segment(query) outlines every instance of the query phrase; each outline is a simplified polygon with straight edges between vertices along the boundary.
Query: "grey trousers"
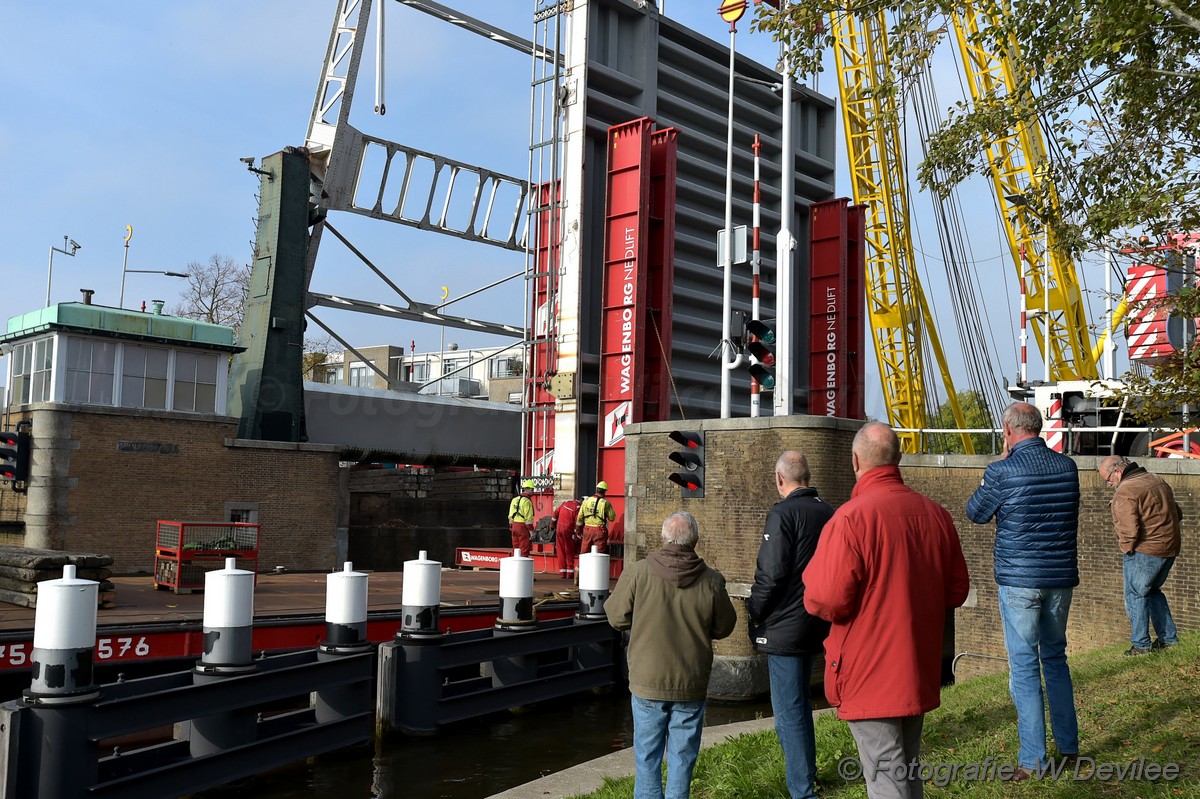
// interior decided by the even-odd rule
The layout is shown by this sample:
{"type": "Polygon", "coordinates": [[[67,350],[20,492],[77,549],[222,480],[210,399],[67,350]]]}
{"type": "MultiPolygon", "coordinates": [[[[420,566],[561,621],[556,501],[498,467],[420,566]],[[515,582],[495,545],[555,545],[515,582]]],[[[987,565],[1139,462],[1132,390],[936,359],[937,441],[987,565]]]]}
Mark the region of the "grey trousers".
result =
{"type": "Polygon", "coordinates": [[[922,799],[924,786],[918,775],[918,762],[923,715],[904,717],[849,721],[848,725],[857,745],[869,799],[922,799]]]}

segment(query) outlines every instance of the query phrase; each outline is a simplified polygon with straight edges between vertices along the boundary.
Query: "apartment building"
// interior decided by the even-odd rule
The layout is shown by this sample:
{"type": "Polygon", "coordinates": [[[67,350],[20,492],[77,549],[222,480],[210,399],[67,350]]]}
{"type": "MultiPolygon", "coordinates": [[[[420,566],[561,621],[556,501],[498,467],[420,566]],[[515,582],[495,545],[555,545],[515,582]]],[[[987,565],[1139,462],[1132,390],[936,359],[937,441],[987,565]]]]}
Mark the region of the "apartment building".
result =
{"type": "Polygon", "coordinates": [[[444,350],[420,352],[406,351],[403,346],[381,345],[355,348],[329,354],[311,369],[312,380],[328,384],[451,396],[520,404],[523,385],[523,351],[519,345],[478,348],[460,348],[456,343],[448,343],[444,350]]]}

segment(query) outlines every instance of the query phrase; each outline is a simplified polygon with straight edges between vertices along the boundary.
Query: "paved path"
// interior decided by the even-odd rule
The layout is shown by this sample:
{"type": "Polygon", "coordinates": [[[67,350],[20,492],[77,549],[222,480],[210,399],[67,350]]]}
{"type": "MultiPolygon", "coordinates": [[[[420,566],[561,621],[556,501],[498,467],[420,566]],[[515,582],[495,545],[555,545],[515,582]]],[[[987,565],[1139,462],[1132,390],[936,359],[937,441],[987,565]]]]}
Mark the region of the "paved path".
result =
{"type": "MultiPolygon", "coordinates": [[[[632,748],[627,748],[496,794],[488,799],[562,799],[569,796],[591,792],[600,788],[605,777],[617,778],[632,775],[635,770],[632,748]]],[[[703,729],[701,747],[706,748],[742,734],[773,729],[773,716],[703,729]]],[[[818,715],[832,709],[821,709],[813,714],[818,715]]]]}

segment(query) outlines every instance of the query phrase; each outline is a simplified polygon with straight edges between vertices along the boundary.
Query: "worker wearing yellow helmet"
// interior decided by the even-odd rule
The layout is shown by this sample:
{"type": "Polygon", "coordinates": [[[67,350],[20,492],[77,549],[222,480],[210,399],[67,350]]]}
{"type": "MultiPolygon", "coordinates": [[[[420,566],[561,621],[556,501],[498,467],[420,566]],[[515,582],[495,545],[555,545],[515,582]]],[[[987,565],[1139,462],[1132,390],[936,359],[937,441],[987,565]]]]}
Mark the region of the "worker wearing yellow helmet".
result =
{"type": "Polygon", "coordinates": [[[581,505],[576,520],[576,527],[582,538],[579,552],[590,553],[594,545],[597,552],[606,553],[608,546],[608,523],[615,521],[616,515],[614,507],[605,497],[608,487],[606,481],[600,481],[597,485],[594,495],[586,498],[581,505]]]}
{"type": "Polygon", "coordinates": [[[519,549],[521,556],[528,557],[531,550],[531,531],[534,515],[534,510],[531,497],[535,486],[534,481],[527,478],[520,483],[520,493],[511,500],[508,515],[513,549],[519,549]]]}

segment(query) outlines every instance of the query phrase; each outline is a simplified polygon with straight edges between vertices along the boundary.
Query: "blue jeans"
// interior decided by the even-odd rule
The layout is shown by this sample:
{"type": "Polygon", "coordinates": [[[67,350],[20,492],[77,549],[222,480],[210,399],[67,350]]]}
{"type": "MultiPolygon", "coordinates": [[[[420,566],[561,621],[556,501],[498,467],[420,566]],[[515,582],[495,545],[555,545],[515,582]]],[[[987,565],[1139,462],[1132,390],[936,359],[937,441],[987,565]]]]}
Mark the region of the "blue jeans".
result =
{"type": "Polygon", "coordinates": [[[1046,750],[1045,710],[1043,701],[1042,676],[1045,681],[1045,698],[1049,701],[1051,723],[1056,747],[1060,754],[1075,754],[1079,751],[1077,718],[1073,694],[1073,687],[1065,653],[1066,643],[1065,633],[1072,596],[1072,588],[1021,588],[1000,585],[999,601],[1010,668],[1010,690],[1018,716],[1018,732],[1020,743],[1017,765],[1033,771],[1045,762],[1046,750]]]}
{"type": "Polygon", "coordinates": [[[1131,644],[1142,649],[1150,649],[1149,624],[1152,623],[1160,641],[1168,646],[1177,643],[1177,629],[1166,598],[1161,589],[1167,578],[1176,558],[1161,558],[1135,552],[1123,558],[1125,609],[1131,625],[1131,644]]]}
{"type": "Polygon", "coordinates": [[[633,695],[631,701],[634,726],[634,749],[636,768],[634,799],[664,799],[662,775],[662,762],[665,749],[667,763],[667,778],[665,799],[688,799],[693,771],[700,746],[706,700],[690,701],[663,701],[646,699],[633,695]]]}
{"type": "Polygon", "coordinates": [[[770,684],[770,693],[775,728],[785,759],[786,783],[791,799],[815,799],[816,758],[812,710],[809,693],[813,662],[813,655],[782,655],[768,654],[767,659],[770,684]]]}

